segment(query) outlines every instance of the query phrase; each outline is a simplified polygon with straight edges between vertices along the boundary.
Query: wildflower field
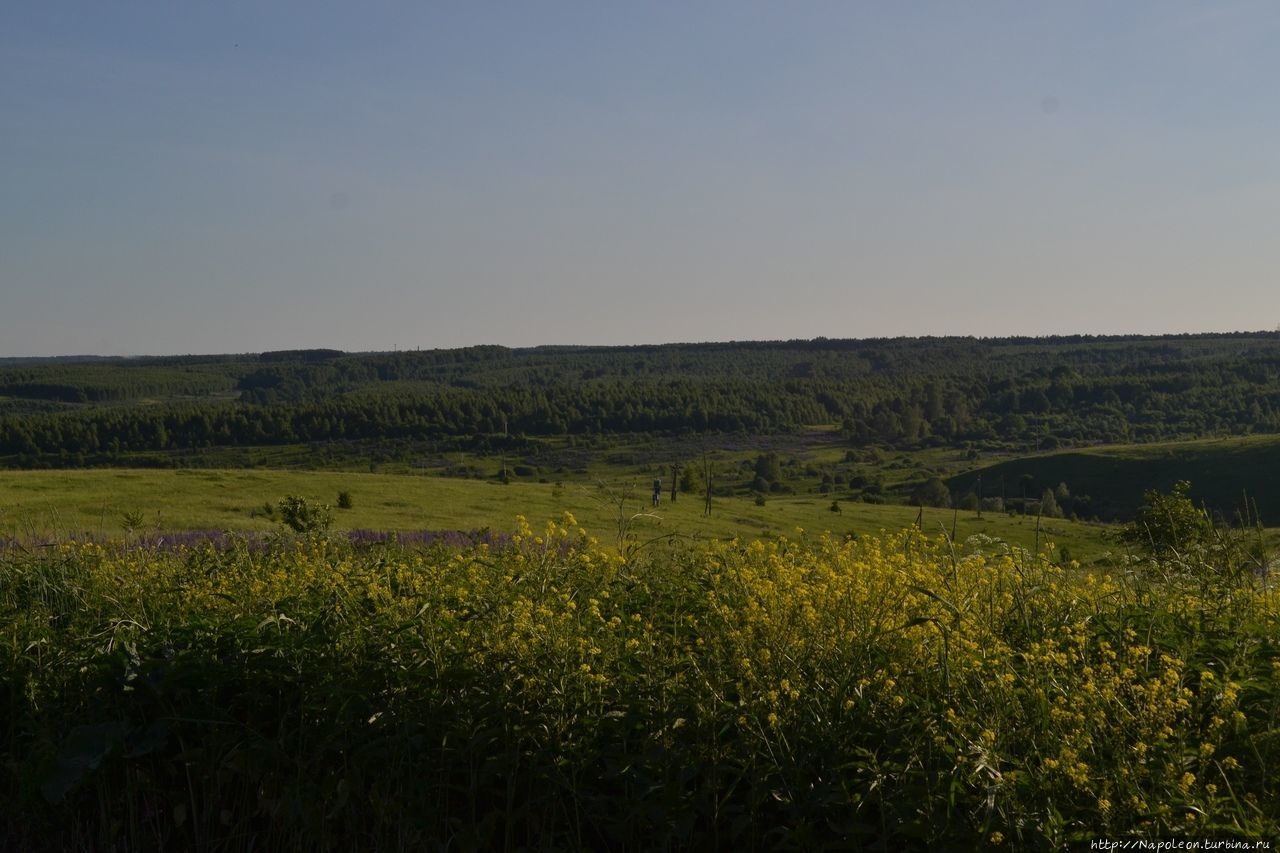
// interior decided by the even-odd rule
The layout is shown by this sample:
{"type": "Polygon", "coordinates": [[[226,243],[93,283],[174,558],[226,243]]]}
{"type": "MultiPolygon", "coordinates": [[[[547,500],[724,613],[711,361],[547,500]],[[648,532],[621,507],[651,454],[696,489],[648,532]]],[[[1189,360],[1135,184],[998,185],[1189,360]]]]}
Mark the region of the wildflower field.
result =
{"type": "Polygon", "coordinates": [[[847,539],[796,533],[787,539],[626,554],[598,545],[568,517],[494,544],[415,546],[306,537],[171,546],[76,544],[29,550],[10,542],[0,556],[0,847],[32,849],[769,849],[969,847],[1054,849],[1100,836],[1273,838],[1280,834],[1280,592],[1224,554],[1210,551],[1085,570],[982,538],[955,544],[913,530],[847,539]]]}

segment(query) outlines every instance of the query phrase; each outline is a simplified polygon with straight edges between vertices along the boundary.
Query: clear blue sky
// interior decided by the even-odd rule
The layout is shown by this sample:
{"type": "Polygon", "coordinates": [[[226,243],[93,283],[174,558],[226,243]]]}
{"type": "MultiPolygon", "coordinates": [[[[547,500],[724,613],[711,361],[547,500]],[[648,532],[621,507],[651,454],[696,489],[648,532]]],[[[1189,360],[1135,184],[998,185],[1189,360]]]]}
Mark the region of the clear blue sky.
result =
{"type": "Polygon", "coordinates": [[[0,13],[0,355],[188,353],[327,346],[348,349],[940,334],[1117,333],[1274,328],[1280,321],[1280,6],[1272,2],[925,3],[691,2],[668,3],[86,2],[8,2],[0,13]]]}

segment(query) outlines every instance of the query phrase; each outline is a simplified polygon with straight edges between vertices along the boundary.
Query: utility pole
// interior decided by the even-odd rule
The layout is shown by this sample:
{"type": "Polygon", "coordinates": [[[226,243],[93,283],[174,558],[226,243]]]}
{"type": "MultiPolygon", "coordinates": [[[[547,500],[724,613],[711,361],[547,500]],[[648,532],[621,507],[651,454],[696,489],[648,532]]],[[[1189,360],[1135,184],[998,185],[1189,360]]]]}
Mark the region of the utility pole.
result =
{"type": "Polygon", "coordinates": [[[712,512],[712,469],[710,460],[708,455],[704,453],[703,460],[706,492],[705,493],[704,516],[710,516],[712,512]]]}
{"type": "Polygon", "coordinates": [[[501,468],[501,479],[503,483],[507,483],[509,479],[507,472],[506,461],[506,450],[508,434],[507,414],[504,411],[502,419],[503,435],[504,440],[503,445],[501,468]]]}

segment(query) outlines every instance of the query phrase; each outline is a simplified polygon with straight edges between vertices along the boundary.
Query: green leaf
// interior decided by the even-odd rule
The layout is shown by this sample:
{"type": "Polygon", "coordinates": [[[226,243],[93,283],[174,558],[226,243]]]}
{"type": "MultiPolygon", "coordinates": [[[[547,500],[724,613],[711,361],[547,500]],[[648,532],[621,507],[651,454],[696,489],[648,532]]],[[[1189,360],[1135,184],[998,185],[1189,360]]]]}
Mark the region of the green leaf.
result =
{"type": "Polygon", "coordinates": [[[922,594],[936,601],[944,606],[953,616],[960,617],[960,610],[950,601],[937,593],[922,586],[911,584],[909,588],[922,594]]]}
{"type": "Polygon", "coordinates": [[[76,787],[80,784],[114,751],[121,746],[128,728],[121,722],[107,722],[76,727],[71,732],[59,753],[49,773],[41,783],[40,788],[47,801],[54,804],[61,802],[76,787]]]}

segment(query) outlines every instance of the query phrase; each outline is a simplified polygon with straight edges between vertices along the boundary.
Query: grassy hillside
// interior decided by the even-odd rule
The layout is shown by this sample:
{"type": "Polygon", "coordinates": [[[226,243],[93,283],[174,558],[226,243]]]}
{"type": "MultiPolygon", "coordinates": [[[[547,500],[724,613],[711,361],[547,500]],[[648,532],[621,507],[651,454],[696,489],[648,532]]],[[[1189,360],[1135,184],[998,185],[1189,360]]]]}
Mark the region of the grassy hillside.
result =
{"type": "MultiPolygon", "coordinates": [[[[269,530],[280,526],[261,509],[289,493],[334,505],[340,490],[351,493],[353,508],[334,512],[338,529],[415,530],[511,528],[518,513],[536,522],[571,510],[601,540],[616,539],[619,517],[652,512],[634,521],[633,529],[640,538],[674,534],[712,538],[755,538],[794,533],[795,529],[863,534],[902,529],[917,520],[917,508],[841,501],[839,514],[831,510],[831,496],[805,495],[771,497],[763,507],[750,498],[715,498],[711,517],[704,516],[701,497],[685,494],[673,505],[666,495],[659,509],[651,511],[643,480],[615,478],[603,484],[500,483],[431,476],[252,470],[129,470],[99,469],[55,472],[5,472],[0,475],[0,533],[19,538],[64,537],[85,533],[121,535],[127,514],[138,514],[146,530],[269,530]],[[634,481],[631,497],[618,503],[634,481]]],[[[1035,518],[961,512],[955,519],[958,539],[981,533],[1033,548],[1037,540],[1035,518]]],[[[1045,521],[1038,538],[1066,547],[1074,556],[1090,558],[1108,549],[1105,526],[1060,520],[1045,521]]],[[[925,509],[922,526],[931,533],[950,528],[954,517],[949,510],[925,509]]]]}
{"type": "Polygon", "coordinates": [[[1280,439],[1274,436],[1250,436],[1189,441],[1103,447],[1011,459],[951,477],[948,481],[953,493],[962,494],[974,489],[978,476],[982,478],[984,496],[1001,495],[1001,482],[1008,498],[1020,497],[1022,478],[1029,475],[1028,497],[1038,497],[1044,490],[1065,482],[1073,496],[1090,496],[1084,515],[1110,519],[1130,519],[1148,488],[1167,492],[1179,479],[1192,482],[1192,498],[1229,518],[1242,506],[1246,492],[1267,525],[1280,525],[1280,439]]]}

